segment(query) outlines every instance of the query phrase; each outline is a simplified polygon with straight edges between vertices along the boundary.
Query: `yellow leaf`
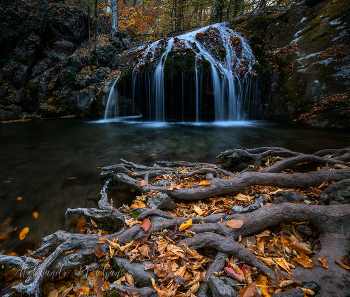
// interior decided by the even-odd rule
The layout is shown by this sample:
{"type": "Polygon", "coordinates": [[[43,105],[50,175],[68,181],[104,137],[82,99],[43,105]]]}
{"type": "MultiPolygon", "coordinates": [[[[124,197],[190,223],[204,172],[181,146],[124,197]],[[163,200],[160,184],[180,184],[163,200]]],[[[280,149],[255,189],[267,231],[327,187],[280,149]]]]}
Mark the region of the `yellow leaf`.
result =
{"type": "Polygon", "coordinates": [[[193,225],[192,220],[193,219],[189,219],[189,220],[185,222],[180,225],[179,230],[180,232],[188,228],[193,225]]]}
{"type": "Polygon", "coordinates": [[[204,180],[200,182],[199,185],[202,186],[209,186],[211,183],[208,181],[206,180],[204,180]]]}
{"type": "Polygon", "coordinates": [[[136,219],[132,218],[128,220],[126,218],[125,223],[130,227],[131,227],[137,224],[141,224],[141,223],[140,221],[136,221],[134,220],[136,219]]]}
{"type": "Polygon", "coordinates": [[[325,259],[325,257],[320,257],[319,260],[323,266],[325,268],[329,268],[329,266],[325,259]]]}
{"type": "Polygon", "coordinates": [[[268,277],[264,276],[256,283],[257,288],[258,287],[265,297],[269,297],[272,295],[268,292],[267,279],[267,278],[268,277]]]}
{"type": "Polygon", "coordinates": [[[293,273],[290,269],[288,264],[285,260],[284,258],[274,258],[274,260],[276,263],[290,274],[294,274],[293,273]]]}
{"type": "Polygon", "coordinates": [[[203,211],[202,210],[201,208],[196,205],[193,205],[193,208],[195,212],[199,215],[201,215],[203,211]]]}
{"type": "Polygon", "coordinates": [[[233,199],[235,199],[240,201],[249,202],[251,200],[250,197],[251,196],[244,195],[240,193],[233,199]]]}
{"type": "Polygon", "coordinates": [[[17,196],[17,201],[20,201],[24,198],[20,196],[18,198],[17,196]]]}
{"type": "Polygon", "coordinates": [[[312,295],[314,295],[315,294],[313,290],[304,288],[299,288],[303,290],[305,294],[312,295]]]}
{"type": "Polygon", "coordinates": [[[134,203],[130,206],[130,210],[131,209],[139,207],[145,207],[145,203],[144,203],[141,201],[137,200],[138,201],[134,201],[136,202],[134,203]]]}
{"type": "Polygon", "coordinates": [[[132,275],[128,273],[126,273],[125,276],[127,282],[130,286],[134,286],[135,284],[135,283],[134,279],[132,275]]]}
{"type": "Polygon", "coordinates": [[[38,216],[38,212],[34,211],[36,212],[32,212],[34,213],[32,214],[34,218],[37,218],[38,216]]]}
{"type": "Polygon", "coordinates": [[[238,229],[242,227],[244,223],[244,220],[237,220],[233,219],[228,221],[227,220],[226,226],[227,224],[227,227],[235,229],[238,229]]]}
{"type": "Polygon", "coordinates": [[[22,240],[24,239],[29,231],[29,229],[30,228],[26,227],[20,232],[19,237],[19,239],[22,240]]]}

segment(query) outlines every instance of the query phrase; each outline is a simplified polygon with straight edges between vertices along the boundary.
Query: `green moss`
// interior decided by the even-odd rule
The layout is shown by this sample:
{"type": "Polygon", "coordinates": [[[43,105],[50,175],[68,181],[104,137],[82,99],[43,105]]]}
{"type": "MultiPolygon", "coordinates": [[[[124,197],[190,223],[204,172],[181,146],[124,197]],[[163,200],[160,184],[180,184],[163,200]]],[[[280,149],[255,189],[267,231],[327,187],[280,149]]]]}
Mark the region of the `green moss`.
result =
{"type": "Polygon", "coordinates": [[[122,294],[121,294],[122,292],[121,291],[114,288],[108,291],[108,292],[104,294],[104,297],[121,297],[126,295],[122,294]]]}
{"type": "Polygon", "coordinates": [[[139,215],[139,214],[136,210],[132,210],[131,213],[131,217],[135,219],[136,220],[139,215]]]}
{"type": "Polygon", "coordinates": [[[186,53],[186,63],[185,61],[186,68],[186,72],[189,74],[194,72],[195,68],[195,54],[190,50],[189,49],[186,53]]]}
{"type": "Polygon", "coordinates": [[[202,64],[202,68],[203,74],[207,75],[211,73],[211,64],[202,54],[201,56],[202,64]]]}
{"type": "Polygon", "coordinates": [[[223,47],[222,46],[219,50],[219,54],[220,60],[223,60],[221,61],[225,60],[227,54],[225,48],[223,47]]]}
{"type": "MultiPolygon", "coordinates": [[[[97,224],[98,228],[107,231],[112,231],[117,232],[121,230],[124,224],[125,223],[121,220],[117,218],[111,219],[100,219],[94,218],[95,223],[97,224]]],[[[90,218],[89,217],[85,217],[86,221],[90,222],[90,218]]]]}
{"type": "Polygon", "coordinates": [[[276,21],[277,17],[273,15],[270,15],[266,14],[268,15],[258,16],[249,19],[245,22],[243,24],[243,30],[244,34],[249,35],[253,33],[256,33],[254,34],[262,37],[266,31],[267,27],[272,23],[276,21]]]}

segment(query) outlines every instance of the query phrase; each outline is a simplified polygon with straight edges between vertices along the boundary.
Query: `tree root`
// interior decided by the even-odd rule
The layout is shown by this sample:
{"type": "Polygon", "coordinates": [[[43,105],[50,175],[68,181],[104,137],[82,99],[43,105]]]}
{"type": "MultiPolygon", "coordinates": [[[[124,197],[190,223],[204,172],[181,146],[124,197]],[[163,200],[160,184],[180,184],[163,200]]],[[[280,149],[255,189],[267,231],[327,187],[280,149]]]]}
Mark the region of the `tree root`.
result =
{"type": "MultiPolygon", "coordinates": [[[[230,150],[220,154],[221,158],[239,154],[240,162],[245,158],[253,160],[258,165],[270,156],[284,157],[275,164],[257,172],[246,172],[236,175],[212,164],[179,162],[158,162],[152,167],[144,166],[124,161],[122,164],[104,167],[100,176],[107,181],[101,192],[100,209],[90,208],[67,209],[66,216],[77,214],[95,222],[101,228],[116,232],[102,237],[113,243],[116,237],[121,245],[137,240],[141,244],[147,242],[155,232],[162,232],[166,229],[178,236],[177,242],[173,237],[173,243],[182,248],[186,256],[185,244],[191,249],[212,248],[219,252],[207,270],[206,281],[213,272],[222,270],[228,255],[234,255],[238,260],[256,268],[272,278],[276,278],[276,273],[262,262],[254,254],[238,241],[241,237],[250,236],[282,223],[308,222],[317,228],[323,249],[312,258],[323,256],[331,259],[328,270],[317,266],[306,270],[300,267],[295,269],[295,278],[301,280],[313,280],[321,282],[332,273],[340,286],[347,288],[346,279],[350,278],[350,273],[334,263],[345,254],[350,231],[348,226],[350,219],[350,204],[325,206],[285,203],[274,205],[266,205],[250,213],[229,215],[220,213],[204,217],[178,217],[157,209],[135,208],[139,215],[137,221],[151,220],[151,228],[146,231],[138,224],[129,227],[125,224],[131,222],[131,217],[114,208],[112,203],[108,203],[107,188],[110,182],[123,184],[142,193],[153,191],[163,192],[175,199],[192,201],[227,194],[232,194],[253,185],[262,185],[305,188],[318,186],[324,182],[339,181],[350,177],[350,169],[345,162],[349,160],[350,148],[339,150],[323,150],[311,155],[307,155],[279,148],[268,148],[247,150],[230,150]],[[303,162],[311,162],[319,164],[342,165],[343,169],[313,171],[306,173],[285,174],[280,171],[303,162]],[[175,181],[179,187],[171,189],[153,185],[153,178],[167,175],[171,181],[175,181]],[[193,184],[187,187],[181,186],[185,179],[198,177],[205,176],[210,180],[210,185],[204,186],[193,184]],[[241,220],[244,224],[239,228],[232,228],[226,224],[231,220],[241,220]],[[179,233],[179,225],[191,219],[193,225],[179,233]],[[332,245],[338,247],[334,251],[332,245]],[[146,180],[146,184],[140,180],[146,180]]],[[[108,256],[110,249],[109,244],[100,240],[102,236],[95,234],[72,234],[62,230],[43,238],[39,248],[31,256],[35,258],[24,256],[19,257],[0,255],[0,263],[19,268],[25,281],[13,287],[7,296],[12,296],[16,294],[41,296],[43,283],[52,278],[58,278],[77,267],[99,261],[94,251],[98,248],[108,256]]],[[[131,286],[125,286],[114,283],[108,288],[133,293],[137,291],[144,296],[155,296],[154,289],[149,287],[138,288],[131,286]]],[[[208,286],[205,281],[200,286],[197,296],[205,296],[208,286]]],[[[127,250],[122,256],[119,252],[119,258],[127,254],[127,250]]],[[[328,287],[322,289],[327,293],[328,287]]],[[[346,296],[345,293],[338,296],[346,296]]]]}

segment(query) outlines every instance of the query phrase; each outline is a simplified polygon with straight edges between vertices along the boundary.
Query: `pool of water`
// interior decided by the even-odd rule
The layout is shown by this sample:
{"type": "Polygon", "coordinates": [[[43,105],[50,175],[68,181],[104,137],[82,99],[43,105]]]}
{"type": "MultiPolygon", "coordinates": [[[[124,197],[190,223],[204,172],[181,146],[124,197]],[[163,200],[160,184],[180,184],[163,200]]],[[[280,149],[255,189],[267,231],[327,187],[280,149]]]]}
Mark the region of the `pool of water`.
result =
{"type": "MultiPolygon", "coordinates": [[[[19,231],[26,227],[30,229],[26,238],[21,242],[16,234],[6,241],[0,241],[0,250],[6,249],[22,254],[28,249],[32,249],[40,242],[41,238],[58,230],[76,231],[76,217],[65,220],[64,213],[67,208],[86,207],[93,207],[93,203],[86,199],[96,196],[102,188],[99,178],[100,167],[119,163],[120,158],[145,165],[151,165],[157,160],[181,160],[195,162],[214,162],[217,155],[224,150],[232,148],[250,148],[264,146],[280,146],[293,150],[309,153],[326,148],[342,148],[350,145],[350,132],[346,131],[320,129],[260,121],[241,122],[197,123],[142,123],[133,118],[129,121],[105,121],[71,120],[49,120],[48,121],[5,124],[0,125],[0,224],[9,217],[12,227],[17,227],[19,231]],[[39,213],[38,219],[31,216],[34,211],[39,213]],[[18,202],[17,197],[23,197],[18,202]]],[[[120,195],[115,198],[116,207],[129,202],[130,196],[120,195]]]]}

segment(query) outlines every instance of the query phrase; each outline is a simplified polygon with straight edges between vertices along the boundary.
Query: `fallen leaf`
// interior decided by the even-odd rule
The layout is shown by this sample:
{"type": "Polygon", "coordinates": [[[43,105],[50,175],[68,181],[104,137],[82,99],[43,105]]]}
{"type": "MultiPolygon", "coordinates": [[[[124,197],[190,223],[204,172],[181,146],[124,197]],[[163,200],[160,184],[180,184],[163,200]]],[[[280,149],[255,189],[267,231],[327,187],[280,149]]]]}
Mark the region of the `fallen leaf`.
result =
{"type": "Polygon", "coordinates": [[[208,186],[212,184],[208,181],[206,180],[205,180],[202,181],[198,184],[201,186],[208,186]]]}
{"type": "Polygon", "coordinates": [[[88,288],[90,287],[84,286],[75,286],[74,288],[73,286],[73,291],[74,291],[76,296],[78,297],[83,296],[87,296],[90,289],[88,288]]]}
{"type": "Polygon", "coordinates": [[[77,233],[82,234],[89,228],[87,227],[82,227],[78,229],[77,232],[77,233]]]}
{"type": "Polygon", "coordinates": [[[189,219],[189,220],[185,222],[180,225],[179,230],[180,232],[188,228],[193,225],[192,220],[193,219],[189,219]]]}
{"type": "Polygon", "coordinates": [[[350,270],[350,266],[344,264],[337,261],[334,262],[340,266],[345,269],[350,270]]]}
{"type": "Polygon", "coordinates": [[[320,257],[318,258],[321,263],[322,264],[324,268],[329,268],[329,266],[325,259],[325,257],[320,257]]]}
{"type": "Polygon", "coordinates": [[[139,221],[137,221],[133,218],[132,218],[128,220],[125,220],[125,223],[130,227],[131,227],[137,224],[141,224],[141,222],[139,221]]]}
{"type": "Polygon", "coordinates": [[[39,214],[37,213],[39,212],[34,211],[33,214],[32,214],[35,219],[37,218],[39,214]]]}
{"type": "Polygon", "coordinates": [[[236,273],[232,267],[224,267],[224,272],[225,270],[226,274],[239,281],[239,282],[243,282],[243,277],[240,273],[236,273]]]}
{"type": "Polygon", "coordinates": [[[197,205],[193,205],[193,208],[195,212],[199,215],[201,215],[203,213],[202,209],[198,206],[197,205]]]}
{"type": "Polygon", "coordinates": [[[228,221],[227,220],[226,226],[227,224],[227,227],[235,229],[238,229],[242,227],[244,223],[244,220],[237,220],[233,219],[228,221]]]}
{"type": "Polygon", "coordinates": [[[63,291],[62,292],[62,297],[66,297],[70,292],[71,294],[72,288],[73,290],[73,285],[71,285],[71,286],[63,291]]]}
{"type": "Polygon", "coordinates": [[[255,293],[256,283],[256,282],[251,283],[253,284],[247,285],[242,289],[239,292],[239,296],[242,297],[253,297],[255,293]]]}
{"type": "Polygon", "coordinates": [[[22,240],[24,239],[29,231],[29,229],[30,228],[26,227],[20,232],[19,237],[19,239],[22,240]]]}
{"type": "Polygon", "coordinates": [[[106,253],[99,248],[97,248],[99,247],[95,248],[94,252],[95,254],[99,259],[107,255],[106,254],[106,253]]]}
{"type": "Polygon", "coordinates": [[[150,229],[152,224],[151,225],[151,221],[147,218],[143,220],[141,224],[142,229],[146,232],[150,229]]]}
{"type": "Polygon", "coordinates": [[[344,264],[350,266],[350,264],[349,255],[346,255],[341,258],[341,259],[344,264]]]}
{"type": "Polygon", "coordinates": [[[303,290],[305,294],[312,295],[314,295],[315,294],[313,290],[305,288],[299,288],[303,290]]]}
{"type": "Polygon", "coordinates": [[[140,182],[140,186],[143,187],[147,185],[147,181],[145,180],[141,180],[140,182]]]}
{"type": "Polygon", "coordinates": [[[294,283],[294,281],[292,280],[284,280],[277,285],[282,288],[294,283]]]}
{"type": "Polygon", "coordinates": [[[77,227],[79,227],[79,228],[84,226],[86,224],[86,220],[84,219],[77,219],[77,227]]]}
{"type": "Polygon", "coordinates": [[[9,234],[1,234],[0,236],[0,240],[6,240],[10,238],[12,236],[9,234]]]}
{"type": "Polygon", "coordinates": [[[77,177],[69,177],[66,179],[72,180],[77,179],[77,177]]]}
{"type": "Polygon", "coordinates": [[[314,262],[307,256],[302,254],[299,255],[299,253],[296,258],[293,258],[293,260],[301,265],[305,268],[310,268],[314,266],[314,262]]]}
{"type": "Polygon", "coordinates": [[[51,290],[48,296],[49,297],[57,297],[58,296],[58,292],[57,289],[53,289],[52,292],[51,290]]]}
{"type": "Polygon", "coordinates": [[[293,273],[290,269],[288,264],[285,260],[284,258],[274,258],[274,260],[276,263],[290,274],[294,274],[293,273]]]}
{"type": "Polygon", "coordinates": [[[145,203],[141,202],[143,201],[138,200],[134,202],[130,207],[130,209],[136,208],[139,207],[146,207],[145,203]]]}
{"type": "Polygon", "coordinates": [[[251,200],[250,196],[241,194],[240,192],[234,199],[241,201],[248,202],[251,200]]]}
{"type": "Polygon", "coordinates": [[[100,244],[104,244],[106,240],[104,237],[100,237],[96,243],[100,244]]]}
{"type": "Polygon", "coordinates": [[[133,276],[131,274],[127,273],[126,272],[125,276],[127,283],[131,286],[135,286],[135,282],[133,276]]]}
{"type": "Polygon", "coordinates": [[[20,196],[15,199],[18,201],[20,201],[24,198],[20,196]]]}
{"type": "Polygon", "coordinates": [[[290,244],[292,248],[296,251],[301,254],[305,254],[306,255],[314,253],[309,249],[309,248],[305,246],[306,245],[300,242],[298,242],[294,241],[296,242],[291,242],[290,244]]]}
{"type": "Polygon", "coordinates": [[[103,286],[104,282],[104,280],[102,276],[97,276],[97,277],[94,282],[93,287],[97,297],[103,297],[103,294],[101,288],[103,286]]]}
{"type": "Polygon", "coordinates": [[[267,278],[268,277],[264,276],[257,282],[256,281],[256,286],[259,288],[262,293],[263,293],[264,297],[270,297],[271,295],[268,291],[267,278]]]}
{"type": "Polygon", "coordinates": [[[91,224],[96,228],[97,228],[97,224],[91,219],[91,224]]]}

